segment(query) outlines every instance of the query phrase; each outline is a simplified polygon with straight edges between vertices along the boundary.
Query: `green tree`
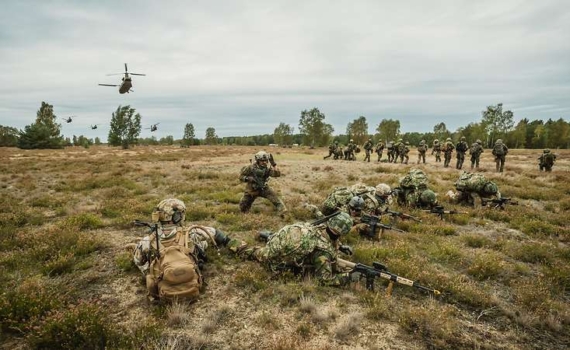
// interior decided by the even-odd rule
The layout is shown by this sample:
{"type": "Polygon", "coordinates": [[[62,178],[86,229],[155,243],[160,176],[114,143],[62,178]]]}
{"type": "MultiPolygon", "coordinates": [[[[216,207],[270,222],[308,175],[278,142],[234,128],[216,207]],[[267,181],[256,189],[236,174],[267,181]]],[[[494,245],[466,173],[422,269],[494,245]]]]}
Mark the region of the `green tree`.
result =
{"type": "Polygon", "coordinates": [[[526,134],[529,120],[525,118],[520,121],[516,126],[514,130],[507,135],[508,144],[514,146],[514,148],[526,148],[526,134]]]}
{"type": "Polygon", "coordinates": [[[303,143],[312,146],[322,146],[328,144],[328,141],[334,130],[332,125],[324,123],[325,115],[320,112],[318,108],[314,108],[309,111],[305,110],[301,112],[301,116],[299,122],[299,132],[304,135],[303,138],[303,143]]]}
{"type": "Polygon", "coordinates": [[[514,114],[511,110],[503,111],[503,104],[501,103],[495,106],[488,106],[485,111],[482,112],[482,120],[481,124],[484,125],[487,135],[487,146],[491,147],[494,143],[496,139],[505,137],[508,131],[512,129],[514,125],[514,114]]]}
{"type": "Polygon", "coordinates": [[[101,141],[99,137],[95,137],[94,142],[95,145],[101,145],[101,141]]]}
{"type": "Polygon", "coordinates": [[[213,145],[217,144],[218,137],[217,136],[215,130],[216,129],[212,127],[208,127],[206,130],[205,139],[205,144],[209,145],[213,145]]]}
{"type": "Polygon", "coordinates": [[[19,133],[17,129],[12,127],[4,126],[0,125],[0,147],[15,147],[18,145],[19,133]]]}
{"type": "Polygon", "coordinates": [[[53,113],[53,106],[47,103],[43,102],[38,112],[35,123],[27,126],[20,133],[18,143],[18,147],[25,149],[52,149],[63,148],[64,144],[64,140],[60,133],[61,125],[56,122],[57,118],[53,113]]]}
{"type": "Polygon", "coordinates": [[[376,130],[380,139],[387,142],[391,141],[395,141],[400,135],[400,121],[398,120],[386,119],[382,119],[378,126],[376,130]]]}
{"type": "Polygon", "coordinates": [[[141,125],[141,115],[128,105],[126,106],[119,106],[112,116],[108,138],[108,144],[111,146],[122,146],[123,149],[127,149],[132,145],[136,145],[142,128],[141,125]]]}
{"type": "Polygon", "coordinates": [[[289,125],[282,122],[281,122],[277,128],[275,128],[274,133],[274,140],[278,145],[283,146],[291,145],[292,143],[292,137],[294,128],[289,125]]]}
{"type": "Polygon", "coordinates": [[[159,140],[159,143],[162,145],[173,145],[174,143],[174,139],[172,135],[167,135],[169,136],[164,137],[159,140]]]}
{"type": "Polygon", "coordinates": [[[367,141],[369,137],[368,132],[368,124],[364,116],[360,116],[360,117],[354,120],[347,125],[347,135],[354,140],[355,144],[362,145],[367,141]]]}
{"type": "Polygon", "coordinates": [[[445,123],[443,122],[439,122],[441,123],[436,124],[433,129],[434,137],[438,139],[440,142],[446,140],[449,136],[450,138],[451,134],[447,128],[445,123]]]}
{"type": "Polygon", "coordinates": [[[192,123],[187,123],[185,126],[184,133],[182,141],[182,146],[187,147],[193,145],[195,136],[195,131],[194,127],[192,123]]]}
{"type": "Polygon", "coordinates": [[[561,118],[556,121],[549,120],[545,125],[548,130],[548,138],[546,146],[550,148],[567,148],[570,132],[570,125],[561,118]]]}

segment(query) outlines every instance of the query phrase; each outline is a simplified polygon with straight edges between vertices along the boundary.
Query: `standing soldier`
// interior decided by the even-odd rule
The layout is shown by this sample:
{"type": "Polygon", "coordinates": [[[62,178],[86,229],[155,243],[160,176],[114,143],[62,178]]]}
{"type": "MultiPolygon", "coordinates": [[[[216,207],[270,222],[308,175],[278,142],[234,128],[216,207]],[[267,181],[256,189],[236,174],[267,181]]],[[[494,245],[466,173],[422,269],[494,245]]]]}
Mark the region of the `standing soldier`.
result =
{"type": "Polygon", "coordinates": [[[397,161],[400,157],[400,150],[403,150],[404,145],[403,140],[401,137],[395,144],[394,146],[394,150],[395,156],[394,163],[398,162],[397,161]]]}
{"type": "Polygon", "coordinates": [[[433,141],[432,148],[432,153],[431,153],[433,156],[435,152],[435,161],[437,162],[441,162],[441,146],[438,139],[436,139],[433,141]]]}
{"type": "Polygon", "coordinates": [[[363,145],[364,151],[365,149],[365,156],[364,161],[366,161],[370,162],[370,156],[373,149],[373,143],[371,138],[369,138],[367,142],[363,145]]]}
{"type": "Polygon", "coordinates": [[[508,155],[508,150],[507,146],[503,143],[502,139],[497,139],[497,140],[493,148],[492,154],[495,156],[496,167],[496,171],[499,172],[503,172],[504,168],[505,160],[507,153],[508,155]]]}
{"type": "Polygon", "coordinates": [[[356,147],[352,138],[350,141],[346,148],[345,147],[344,156],[345,156],[344,159],[347,160],[355,160],[355,158],[354,151],[356,147]]]}
{"type": "Polygon", "coordinates": [[[474,165],[477,169],[479,168],[479,164],[480,156],[483,152],[484,151],[482,145],[481,139],[477,139],[477,141],[471,145],[469,152],[471,156],[471,169],[475,168],[474,167],[474,165]]]}
{"type": "Polygon", "coordinates": [[[269,200],[276,208],[280,213],[282,218],[287,211],[283,202],[271,188],[267,184],[269,177],[280,177],[281,173],[273,159],[272,155],[267,154],[265,151],[260,151],[255,154],[255,163],[241,169],[240,180],[247,183],[244,194],[240,201],[239,205],[241,213],[248,213],[254,201],[259,197],[263,197],[269,200]],[[268,166],[268,162],[271,162],[271,166],[268,166]]]}
{"type": "Polygon", "coordinates": [[[330,144],[328,150],[329,148],[329,154],[327,156],[323,157],[323,159],[327,159],[328,158],[332,156],[330,155],[336,155],[336,152],[338,148],[338,141],[333,141],[335,142],[330,144]]]}
{"type": "Polygon", "coordinates": [[[460,141],[456,146],[455,151],[456,149],[456,156],[457,160],[456,165],[456,169],[461,169],[465,158],[465,154],[467,151],[469,147],[464,136],[460,137],[460,141]]]}
{"type": "Polygon", "coordinates": [[[546,148],[548,149],[544,149],[543,154],[538,158],[539,162],[539,167],[540,171],[542,171],[551,172],[553,166],[556,159],[556,155],[552,153],[551,153],[550,149],[546,148]]]}
{"type": "Polygon", "coordinates": [[[384,142],[381,140],[379,140],[376,146],[375,151],[376,152],[378,156],[378,160],[376,161],[380,162],[381,160],[383,151],[385,147],[384,142]]]}
{"type": "Polygon", "coordinates": [[[418,149],[418,157],[417,164],[421,163],[419,162],[423,160],[423,164],[425,164],[425,157],[427,149],[427,144],[426,146],[425,140],[421,140],[419,145],[417,149],[418,149]]]}
{"type": "Polygon", "coordinates": [[[394,141],[389,141],[387,144],[387,150],[388,162],[390,163],[395,162],[395,152],[394,147],[395,149],[394,141]]]}
{"type": "Polygon", "coordinates": [[[399,150],[400,162],[401,163],[408,164],[409,157],[408,154],[410,150],[409,147],[409,142],[406,141],[404,144],[404,142],[400,142],[399,150]],[[405,162],[404,160],[405,158],[405,162]]]}
{"type": "Polygon", "coordinates": [[[455,147],[451,139],[452,138],[447,138],[443,148],[444,154],[444,167],[448,167],[450,163],[452,157],[452,153],[455,148],[455,147]]]}

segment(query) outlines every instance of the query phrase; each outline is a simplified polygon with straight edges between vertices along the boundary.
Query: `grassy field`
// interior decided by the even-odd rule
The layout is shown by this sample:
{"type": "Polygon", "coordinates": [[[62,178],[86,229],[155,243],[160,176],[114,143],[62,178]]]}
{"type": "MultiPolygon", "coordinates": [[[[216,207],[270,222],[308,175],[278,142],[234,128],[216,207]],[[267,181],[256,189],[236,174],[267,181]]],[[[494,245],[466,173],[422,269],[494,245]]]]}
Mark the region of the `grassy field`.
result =
{"type": "MultiPolygon", "coordinates": [[[[135,219],[149,220],[153,206],[166,197],[182,198],[188,208],[186,221],[212,226],[254,244],[257,230],[276,230],[286,224],[310,219],[302,203],[320,204],[332,188],[362,182],[374,186],[383,181],[392,186],[416,164],[363,163],[361,153],[356,162],[323,160],[326,149],[266,149],[273,153],[284,175],[269,182],[281,195],[290,210],[290,218],[280,219],[269,202],[259,198],[248,215],[242,215],[237,207],[245,184],[238,182],[238,173],[258,149],[251,147],[201,147],[185,148],[165,147],[138,147],[130,150],[102,147],[26,151],[12,148],[0,148],[0,277],[0,347],[7,349],[47,348],[202,349],[563,349],[570,343],[570,225],[570,150],[555,151],[559,158],[552,173],[539,173],[536,162],[541,150],[510,150],[504,174],[495,173],[489,149],[483,154],[481,171],[499,185],[502,195],[518,200],[518,206],[507,206],[505,210],[459,208],[445,202],[443,194],[452,188],[461,171],[444,167],[430,156],[423,168],[444,206],[469,212],[461,215],[446,215],[443,220],[432,214],[393,207],[422,218],[422,223],[398,221],[394,224],[408,233],[385,232],[382,239],[376,242],[348,236],[347,240],[356,250],[351,260],[365,263],[382,262],[393,272],[444,292],[436,298],[405,286],[396,285],[391,296],[386,295],[383,281],[373,293],[358,284],[343,288],[320,287],[313,281],[286,274],[274,275],[252,262],[242,262],[223,250],[209,249],[210,261],[204,272],[207,284],[204,295],[194,304],[148,305],[145,287],[124,246],[137,241],[146,233],[130,223],[135,219]]],[[[415,163],[416,152],[412,150],[410,163],[415,163]]]]}

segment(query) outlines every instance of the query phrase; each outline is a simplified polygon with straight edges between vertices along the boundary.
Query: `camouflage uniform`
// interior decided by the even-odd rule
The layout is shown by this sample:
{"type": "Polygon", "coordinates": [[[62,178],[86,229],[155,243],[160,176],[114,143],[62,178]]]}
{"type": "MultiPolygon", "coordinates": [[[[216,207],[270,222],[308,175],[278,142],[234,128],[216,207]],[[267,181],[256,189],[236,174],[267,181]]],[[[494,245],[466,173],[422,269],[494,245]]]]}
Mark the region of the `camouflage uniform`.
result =
{"type": "Polygon", "coordinates": [[[344,152],[345,160],[356,160],[355,151],[357,146],[356,145],[352,139],[351,139],[344,152]]]}
{"type": "Polygon", "coordinates": [[[444,167],[448,167],[450,163],[452,156],[453,151],[455,148],[454,144],[452,143],[451,138],[447,138],[446,142],[444,145],[443,152],[444,150],[444,167]]]}
{"type": "Polygon", "coordinates": [[[385,147],[384,143],[381,139],[377,144],[375,148],[375,152],[376,152],[378,156],[378,160],[376,161],[380,162],[382,157],[383,151],[385,147]]]}
{"type": "Polygon", "coordinates": [[[398,151],[400,159],[400,163],[408,164],[409,157],[408,154],[410,150],[409,147],[409,142],[404,142],[406,143],[401,142],[398,148],[398,151]],[[405,158],[405,162],[404,160],[405,158]]]}
{"type": "Polygon", "coordinates": [[[403,142],[403,139],[398,139],[398,140],[394,145],[394,157],[393,162],[396,163],[400,157],[400,150],[403,150],[404,145],[405,146],[403,142]]]}
{"type": "Polygon", "coordinates": [[[430,208],[437,204],[436,194],[432,191],[428,189],[427,183],[427,176],[422,170],[416,169],[411,169],[407,175],[400,179],[399,188],[394,189],[399,204],[402,205],[411,207],[430,208]]]}
{"type": "Polygon", "coordinates": [[[267,161],[268,157],[266,152],[261,151],[256,154],[256,162],[242,169],[239,178],[243,182],[247,183],[244,194],[239,203],[240,211],[244,213],[249,211],[253,203],[258,197],[262,197],[268,199],[276,208],[280,212],[282,216],[287,210],[283,202],[271,188],[267,185],[268,177],[281,177],[281,172],[275,167],[267,167],[267,161]]]}
{"type": "Polygon", "coordinates": [[[556,155],[552,153],[551,153],[550,149],[544,149],[543,154],[538,158],[539,162],[539,170],[542,171],[551,172],[555,161],[556,161],[556,155]]]}
{"type": "Polygon", "coordinates": [[[417,164],[421,163],[422,161],[424,165],[426,163],[425,158],[426,153],[427,149],[427,146],[424,140],[421,140],[421,141],[417,149],[418,151],[418,157],[417,164]]]}
{"type": "Polygon", "coordinates": [[[328,150],[329,150],[329,154],[326,156],[322,158],[325,159],[326,159],[334,155],[336,160],[336,154],[338,147],[338,141],[334,141],[336,142],[330,144],[328,150]]]}
{"type": "Polygon", "coordinates": [[[441,162],[441,146],[438,139],[435,139],[433,142],[432,146],[432,150],[431,154],[434,155],[435,152],[435,161],[437,162],[441,162]]]}
{"type": "Polygon", "coordinates": [[[485,176],[480,173],[472,173],[464,171],[460,176],[460,177],[455,183],[456,192],[449,197],[457,203],[461,203],[476,207],[481,207],[483,199],[500,198],[501,195],[496,184],[488,180],[485,176]]]}
{"type": "Polygon", "coordinates": [[[389,141],[386,146],[387,150],[388,162],[390,163],[395,162],[395,145],[394,141],[389,141]]]}
{"type": "Polygon", "coordinates": [[[459,143],[455,146],[457,162],[456,163],[456,169],[461,169],[464,162],[465,157],[465,153],[466,153],[468,149],[468,145],[466,141],[464,136],[462,136],[459,143]]]}
{"type": "Polygon", "coordinates": [[[483,152],[484,151],[483,149],[481,140],[478,139],[476,142],[471,145],[469,152],[471,156],[471,168],[472,170],[475,166],[478,170],[479,166],[480,156],[483,152]]]}
{"type": "Polygon", "coordinates": [[[366,161],[370,162],[370,156],[373,149],[373,146],[372,139],[369,139],[363,146],[363,147],[365,151],[365,156],[364,161],[366,161]]]}
{"type": "Polygon", "coordinates": [[[329,222],[316,226],[306,223],[297,223],[285,226],[276,233],[270,236],[265,247],[248,247],[247,243],[233,238],[227,245],[230,250],[245,259],[257,261],[265,265],[273,271],[294,270],[312,273],[322,285],[339,286],[349,283],[348,273],[337,271],[336,260],[338,256],[339,237],[349,231],[352,226],[352,221],[348,215],[342,213],[329,220],[330,223],[335,217],[343,221],[343,231],[339,234],[330,233],[329,222]]]}
{"type": "Polygon", "coordinates": [[[497,140],[494,146],[492,153],[495,157],[496,167],[496,171],[499,172],[503,172],[504,168],[505,160],[507,153],[508,155],[508,150],[507,146],[503,143],[502,139],[497,139],[497,140]]]}

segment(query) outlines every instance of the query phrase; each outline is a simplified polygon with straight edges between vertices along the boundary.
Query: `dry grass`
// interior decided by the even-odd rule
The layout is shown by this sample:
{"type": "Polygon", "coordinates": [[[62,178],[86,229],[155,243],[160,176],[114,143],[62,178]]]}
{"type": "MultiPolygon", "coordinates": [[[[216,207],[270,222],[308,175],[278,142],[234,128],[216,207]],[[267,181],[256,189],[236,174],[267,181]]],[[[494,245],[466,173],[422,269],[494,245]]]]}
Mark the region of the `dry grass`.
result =
{"type": "MultiPolygon", "coordinates": [[[[151,306],[145,302],[146,289],[123,246],[136,241],[146,233],[131,226],[132,219],[148,219],[154,205],[165,197],[178,197],[188,205],[187,221],[218,227],[225,232],[253,244],[258,230],[276,231],[285,224],[310,218],[302,203],[319,204],[334,187],[363,182],[372,185],[383,182],[393,186],[413,165],[362,162],[361,154],[357,162],[322,160],[327,150],[289,149],[273,152],[284,175],[269,182],[290,209],[290,219],[280,219],[271,204],[262,199],[255,202],[251,213],[243,216],[237,207],[243,188],[236,175],[258,149],[251,147],[138,147],[127,151],[96,145],[88,149],[76,148],[29,151],[0,147],[0,278],[0,318],[2,347],[25,348],[35,344],[32,335],[50,336],[46,331],[32,331],[49,321],[50,329],[72,329],[65,321],[89,322],[92,330],[110,320],[115,331],[106,345],[124,348],[236,348],[283,349],[401,348],[560,349],[569,343],[570,233],[567,222],[570,209],[570,151],[561,150],[553,173],[540,173],[533,162],[535,151],[513,150],[508,155],[505,174],[496,174],[489,152],[483,154],[481,171],[499,185],[502,195],[515,198],[520,203],[503,211],[446,206],[469,214],[439,217],[416,210],[393,208],[422,218],[422,224],[399,220],[394,224],[408,233],[386,232],[381,241],[375,242],[354,237],[347,238],[356,250],[352,259],[363,263],[382,262],[393,272],[444,292],[436,298],[403,285],[395,285],[391,298],[385,295],[386,281],[376,281],[376,292],[365,291],[361,284],[342,289],[320,287],[312,279],[272,273],[253,262],[244,262],[210,248],[210,261],[204,272],[207,286],[199,301],[190,305],[151,306]],[[96,301],[93,317],[72,311],[83,299],[96,301]]],[[[422,166],[440,199],[461,173],[429,160],[422,166]]]]}

